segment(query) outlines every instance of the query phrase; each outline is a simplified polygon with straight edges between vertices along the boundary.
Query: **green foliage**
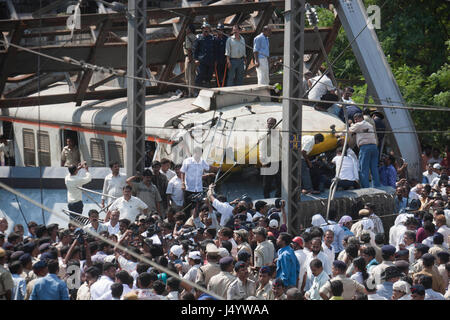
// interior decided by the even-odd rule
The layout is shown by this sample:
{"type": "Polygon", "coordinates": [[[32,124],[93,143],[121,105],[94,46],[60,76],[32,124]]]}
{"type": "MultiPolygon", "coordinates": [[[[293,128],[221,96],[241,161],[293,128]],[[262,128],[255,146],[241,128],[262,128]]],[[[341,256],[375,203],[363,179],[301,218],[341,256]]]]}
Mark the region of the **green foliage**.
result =
{"type": "MultiPolygon", "coordinates": [[[[409,105],[419,104],[446,107],[450,107],[450,43],[449,39],[450,27],[450,6],[447,1],[435,0],[363,0],[366,7],[370,5],[378,5],[381,9],[381,29],[376,31],[379,40],[405,101],[409,105]]],[[[344,30],[341,27],[330,55],[330,61],[335,62],[333,69],[337,78],[359,80],[364,80],[356,59],[350,47],[344,30]]],[[[450,114],[445,112],[425,111],[417,111],[411,112],[417,131],[427,131],[432,130],[449,131],[448,119],[450,114]]],[[[449,138],[449,134],[420,134],[419,137],[424,143],[443,146],[449,138]]],[[[354,85],[354,100],[360,103],[364,102],[367,86],[354,85]]],[[[323,19],[328,25],[332,26],[332,19],[328,20],[323,19]]],[[[324,13],[319,13],[327,17],[324,13]]]]}

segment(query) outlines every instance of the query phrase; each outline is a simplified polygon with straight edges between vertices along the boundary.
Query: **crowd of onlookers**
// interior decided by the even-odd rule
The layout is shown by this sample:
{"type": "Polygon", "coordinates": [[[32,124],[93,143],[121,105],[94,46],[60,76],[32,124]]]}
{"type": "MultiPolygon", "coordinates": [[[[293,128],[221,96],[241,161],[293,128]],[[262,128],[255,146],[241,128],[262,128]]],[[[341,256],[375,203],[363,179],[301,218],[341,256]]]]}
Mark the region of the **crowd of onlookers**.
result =
{"type": "Polygon", "coordinates": [[[285,299],[302,300],[348,299],[365,300],[436,300],[449,299],[449,252],[450,230],[449,225],[447,159],[424,152],[425,169],[421,183],[403,178],[396,169],[395,224],[389,227],[376,212],[374,204],[366,203],[357,216],[339,215],[332,207],[326,220],[322,214],[313,215],[309,229],[299,231],[295,237],[287,232],[285,202],[278,198],[273,206],[264,201],[253,201],[248,197],[232,200],[215,193],[214,185],[207,182],[216,171],[201,158],[201,150],[196,149],[193,155],[174,167],[169,160],[153,161],[150,168],[135,176],[127,177],[119,172],[119,163],[111,163],[111,173],[105,178],[102,201],[98,210],[88,210],[89,222],[79,229],[74,222],[83,223],[83,206],[75,205],[82,193],[78,188],[89,181],[89,167],[67,163],[69,172],[66,181],[72,222],[62,228],[56,224],[45,225],[29,222],[27,226],[16,225],[10,230],[7,218],[0,219],[0,299],[30,300],[59,299],[97,300],[128,299],[162,299],[203,300],[220,298],[232,300],[281,300],[285,299]],[[89,234],[87,229],[129,249],[124,251],[89,234]],[[133,256],[130,251],[165,268],[161,270],[133,256]],[[169,276],[164,270],[173,271],[178,277],[169,276]],[[192,287],[193,282],[203,289],[192,287]]]}

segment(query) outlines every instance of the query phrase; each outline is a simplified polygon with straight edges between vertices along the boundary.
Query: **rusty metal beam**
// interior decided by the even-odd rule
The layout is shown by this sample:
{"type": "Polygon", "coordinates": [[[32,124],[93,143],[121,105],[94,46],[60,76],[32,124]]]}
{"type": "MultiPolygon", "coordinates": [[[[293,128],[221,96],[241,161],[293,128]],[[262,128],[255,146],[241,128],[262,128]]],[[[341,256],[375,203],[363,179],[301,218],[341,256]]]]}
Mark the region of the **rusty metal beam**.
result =
{"type": "MultiPolygon", "coordinates": [[[[336,39],[340,28],[341,27],[341,23],[338,16],[336,15],[335,19],[331,28],[330,32],[328,33],[324,42],[324,45],[326,53],[329,54],[336,39]]],[[[323,52],[319,51],[318,55],[312,64],[310,68],[310,71],[314,73],[313,74],[317,73],[320,67],[325,60],[325,58],[322,53],[323,52]]]]}
{"type": "Polygon", "coordinates": [[[96,88],[116,78],[118,76],[116,75],[111,75],[99,81],[90,86],[89,86],[87,90],[92,91],[96,88]]]}
{"type": "MultiPolygon", "coordinates": [[[[0,96],[2,95],[7,80],[9,75],[13,69],[15,60],[17,56],[16,54],[18,49],[14,46],[9,45],[3,57],[0,67],[1,72],[0,79],[0,96]]],[[[13,44],[18,45],[22,37],[23,33],[25,29],[22,23],[16,21],[16,26],[11,37],[10,43],[13,44]]]]}
{"type": "MultiPolygon", "coordinates": [[[[44,95],[39,96],[10,98],[0,99],[0,109],[20,107],[26,107],[40,105],[40,106],[45,105],[62,104],[64,103],[75,102],[76,93],[68,93],[66,94],[44,95]]],[[[85,93],[84,100],[99,100],[120,98],[127,96],[127,88],[121,88],[119,89],[114,89],[94,91],[85,93]]],[[[146,95],[159,94],[158,86],[148,86],[146,89],[146,95]]],[[[171,85],[166,88],[166,92],[174,91],[180,87],[171,85]]]]}
{"type": "MultiPolygon", "coordinates": [[[[97,57],[100,65],[109,67],[126,69],[126,59],[127,55],[126,51],[127,43],[106,43],[97,49],[97,57]]],[[[30,47],[30,49],[38,50],[42,53],[60,58],[67,56],[77,60],[87,61],[88,58],[94,44],[70,44],[63,46],[59,45],[43,46],[39,48],[35,47],[30,47]]],[[[147,66],[168,64],[167,63],[171,48],[173,48],[177,38],[172,37],[163,39],[147,40],[147,66]]],[[[36,55],[18,48],[16,58],[16,63],[12,71],[15,75],[33,73],[37,71],[33,60],[36,55]]],[[[41,57],[41,72],[65,72],[82,71],[79,66],[54,61],[50,61],[47,57],[41,57]]],[[[283,55],[283,30],[276,29],[272,32],[270,48],[271,54],[278,55],[283,55]]],[[[316,53],[321,50],[317,43],[317,39],[312,29],[305,29],[305,53],[316,53]]],[[[320,28],[320,33],[324,40],[331,28],[320,28]]],[[[247,40],[252,36],[253,31],[245,31],[241,33],[247,40]]],[[[178,62],[183,61],[184,57],[180,54],[178,62]]],[[[5,54],[5,52],[0,51],[0,60],[5,54]]]]}
{"type": "MultiPolygon", "coordinates": [[[[89,59],[88,57],[87,63],[94,64],[96,63],[96,56],[98,48],[102,46],[106,41],[108,33],[107,31],[111,25],[111,20],[107,20],[102,23],[97,36],[96,41],[89,54],[89,59]]],[[[75,101],[77,106],[80,106],[82,102],[93,73],[93,70],[85,70],[80,78],[80,75],[76,81],[77,85],[76,97],[75,101]]]]}
{"type": "Polygon", "coordinates": [[[4,96],[7,98],[11,98],[15,97],[26,96],[47,88],[50,85],[56,82],[61,81],[65,79],[65,73],[52,73],[50,74],[45,74],[39,77],[37,77],[20,86],[5,93],[4,96]]]}
{"type": "MultiPolygon", "coordinates": [[[[182,48],[183,42],[185,38],[186,28],[187,30],[188,25],[192,22],[192,18],[186,17],[184,19],[176,40],[171,51],[170,50],[170,55],[164,68],[159,79],[161,81],[167,81],[172,74],[174,68],[176,63],[180,60],[180,54],[181,56],[183,51],[182,48]]],[[[158,84],[160,92],[164,91],[167,86],[166,84],[162,84],[158,84]]]]}

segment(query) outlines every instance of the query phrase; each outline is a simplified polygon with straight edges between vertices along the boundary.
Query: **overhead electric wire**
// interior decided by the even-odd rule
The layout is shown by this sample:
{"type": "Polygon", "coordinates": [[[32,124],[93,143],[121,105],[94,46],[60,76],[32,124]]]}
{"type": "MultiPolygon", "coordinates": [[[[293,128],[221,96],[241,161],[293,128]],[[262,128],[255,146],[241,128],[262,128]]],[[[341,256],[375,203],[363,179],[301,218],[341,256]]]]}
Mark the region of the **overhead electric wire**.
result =
{"type": "MultiPolygon", "coordinates": [[[[164,81],[142,77],[133,77],[128,75],[122,70],[99,66],[83,62],[69,57],[59,58],[47,55],[25,47],[11,43],[11,45],[20,49],[23,49],[31,53],[40,55],[45,57],[62,63],[71,64],[82,68],[100,72],[114,74],[121,77],[142,81],[151,81],[156,83],[185,88],[191,88],[201,90],[210,90],[215,88],[210,88],[171,82],[167,81],[164,81]]],[[[396,105],[368,104],[369,103],[345,103],[345,105],[350,106],[352,105],[357,106],[383,108],[415,110],[436,111],[450,112],[450,108],[435,106],[429,108],[421,107],[412,107],[396,105]]],[[[335,104],[337,101],[319,100],[315,100],[302,98],[254,94],[249,92],[230,91],[227,93],[231,94],[245,96],[250,96],[262,98],[280,99],[316,103],[324,103],[335,104]]],[[[3,40],[0,40],[0,43],[6,44],[3,40]]]]}

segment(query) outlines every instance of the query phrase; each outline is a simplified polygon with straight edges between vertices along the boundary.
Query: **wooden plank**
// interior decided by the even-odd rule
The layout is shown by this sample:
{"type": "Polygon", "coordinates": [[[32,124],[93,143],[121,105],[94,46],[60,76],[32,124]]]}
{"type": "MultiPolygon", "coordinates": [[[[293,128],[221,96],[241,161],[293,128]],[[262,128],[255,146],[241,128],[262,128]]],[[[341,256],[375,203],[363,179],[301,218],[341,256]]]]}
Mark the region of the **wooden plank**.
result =
{"type": "MultiPolygon", "coordinates": [[[[111,25],[111,21],[106,19],[101,25],[95,44],[92,48],[88,58],[87,63],[94,64],[96,63],[96,56],[98,48],[102,46],[105,42],[108,34],[108,30],[111,25]]],[[[80,106],[83,100],[83,98],[93,74],[93,70],[87,70],[83,72],[82,78],[78,77],[77,82],[76,80],[77,86],[76,97],[75,101],[77,106],[80,106]]]]}

